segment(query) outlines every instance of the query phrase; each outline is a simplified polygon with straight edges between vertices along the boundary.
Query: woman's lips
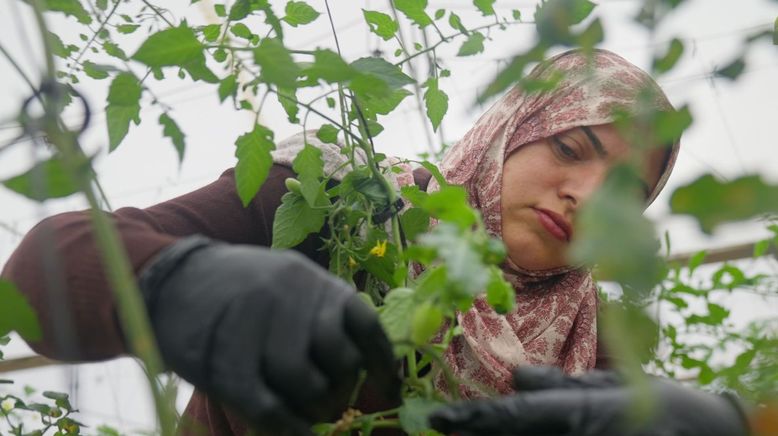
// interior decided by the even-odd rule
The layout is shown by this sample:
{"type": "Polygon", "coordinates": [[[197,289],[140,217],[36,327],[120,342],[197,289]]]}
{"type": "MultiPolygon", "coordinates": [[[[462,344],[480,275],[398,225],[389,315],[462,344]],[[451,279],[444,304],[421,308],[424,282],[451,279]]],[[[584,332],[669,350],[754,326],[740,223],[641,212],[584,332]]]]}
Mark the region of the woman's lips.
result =
{"type": "Polygon", "coordinates": [[[562,241],[569,242],[572,235],[572,228],[565,218],[554,212],[549,210],[537,208],[533,208],[541,225],[554,237],[562,241]]]}

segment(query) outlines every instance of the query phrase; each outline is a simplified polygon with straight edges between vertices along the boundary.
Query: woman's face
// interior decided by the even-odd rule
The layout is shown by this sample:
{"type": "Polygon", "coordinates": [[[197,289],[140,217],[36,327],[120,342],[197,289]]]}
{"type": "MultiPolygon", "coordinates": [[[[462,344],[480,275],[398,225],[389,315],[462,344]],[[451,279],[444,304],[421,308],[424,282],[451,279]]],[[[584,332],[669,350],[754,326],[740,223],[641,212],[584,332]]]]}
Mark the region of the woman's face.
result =
{"type": "MultiPolygon", "coordinates": [[[[635,152],[611,123],[583,128],[575,128],[559,134],[524,145],[512,153],[504,163],[501,200],[502,214],[502,235],[511,259],[517,266],[530,270],[543,270],[568,265],[567,254],[571,240],[575,237],[573,230],[577,212],[581,207],[603,183],[611,167],[630,158],[630,153],[635,152]]],[[[647,198],[661,175],[665,149],[653,149],[640,161],[645,162],[642,177],[647,198]]]]}

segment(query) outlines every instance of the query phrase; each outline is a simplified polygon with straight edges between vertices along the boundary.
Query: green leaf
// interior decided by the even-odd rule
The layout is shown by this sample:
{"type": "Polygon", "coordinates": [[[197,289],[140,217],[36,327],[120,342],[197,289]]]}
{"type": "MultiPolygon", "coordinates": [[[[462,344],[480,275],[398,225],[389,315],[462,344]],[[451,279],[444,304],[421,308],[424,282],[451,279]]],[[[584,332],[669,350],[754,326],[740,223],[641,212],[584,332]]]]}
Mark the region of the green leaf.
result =
{"type": "Polygon", "coordinates": [[[115,77],[110,85],[107,100],[106,114],[109,140],[109,151],[114,151],[122,141],[128,132],[130,121],[134,121],[137,125],[140,121],[140,99],[142,91],[141,84],[133,74],[126,72],[122,72],[115,77]]]}
{"type": "Polygon", "coordinates": [[[193,80],[202,80],[208,83],[218,83],[219,81],[218,77],[207,67],[204,55],[201,55],[200,57],[184,64],[182,66],[189,74],[193,80]]]}
{"type": "Polygon", "coordinates": [[[380,79],[384,82],[391,88],[399,88],[408,84],[414,83],[413,79],[402,72],[400,68],[379,57],[363,57],[351,63],[352,67],[360,72],[380,79]]]}
{"type": "Polygon", "coordinates": [[[428,416],[436,410],[444,406],[444,404],[434,400],[419,398],[405,398],[402,406],[399,410],[398,415],[402,429],[408,434],[416,435],[426,430],[430,430],[430,426],[428,416]]]}
{"type": "Polygon", "coordinates": [[[319,129],[316,134],[317,138],[323,142],[326,143],[336,144],[339,131],[339,129],[334,126],[330,124],[323,124],[319,129]]]}
{"type": "Polygon", "coordinates": [[[734,80],[738,78],[745,70],[746,64],[744,58],[741,56],[731,62],[723,67],[715,69],[715,75],[729,79],[734,80]]]}
{"type": "Polygon", "coordinates": [[[272,248],[277,249],[291,248],[299,244],[304,241],[308,234],[319,231],[324,224],[326,215],[326,209],[314,209],[310,207],[305,199],[299,194],[288,192],[282,198],[282,204],[276,211],[273,226],[273,235],[272,248]]]}
{"type": "Polygon", "coordinates": [[[117,29],[119,33],[126,34],[130,34],[136,31],[140,26],[141,25],[131,24],[122,24],[117,26],[117,29]]]}
{"type": "Polygon", "coordinates": [[[27,341],[40,341],[42,334],[37,315],[29,304],[25,298],[11,282],[0,279],[0,300],[2,303],[0,306],[0,336],[4,336],[14,330],[27,341]]]}
{"type": "Polygon", "coordinates": [[[250,0],[237,0],[230,9],[228,20],[231,21],[238,21],[243,19],[247,17],[251,12],[253,8],[250,0]]]}
{"type": "Polygon", "coordinates": [[[251,39],[254,35],[247,26],[243,23],[236,23],[230,27],[230,32],[237,37],[245,39],[251,39]]]}
{"type": "Polygon", "coordinates": [[[694,254],[690,259],[688,263],[689,274],[691,275],[697,267],[699,267],[702,263],[707,254],[707,251],[703,250],[694,254]]]}
{"type": "Polygon", "coordinates": [[[289,52],[279,40],[271,38],[265,38],[254,51],[254,60],[261,68],[261,77],[263,81],[290,89],[296,88],[297,78],[300,72],[299,68],[292,58],[289,52]]]}
{"type": "Polygon", "coordinates": [[[718,226],[724,223],[745,220],[767,213],[773,213],[778,211],[778,185],[771,185],[764,182],[759,175],[744,176],[725,182],[720,182],[712,175],[706,174],[691,183],[676,189],[671,196],[670,203],[672,212],[676,214],[688,214],[693,216],[698,222],[702,231],[709,234],[718,226]]]}
{"type": "Polygon", "coordinates": [[[513,11],[512,9],[512,16],[514,20],[519,21],[521,20],[521,14],[520,10],[518,10],[514,9],[513,11]]]}
{"type": "Polygon", "coordinates": [[[753,253],[753,257],[760,257],[764,255],[766,253],[770,246],[771,242],[772,241],[768,239],[766,240],[762,240],[757,242],[754,246],[753,253]]]}
{"type": "Polygon", "coordinates": [[[7,188],[32,200],[41,201],[52,198],[60,198],[69,196],[79,191],[79,187],[76,181],[72,178],[68,169],[59,157],[53,157],[45,161],[36,164],[26,172],[3,181],[3,185],[7,188]]]}
{"type": "Polygon", "coordinates": [[[289,1],[286,5],[285,10],[286,16],[281,19],[293,27],[310,23],[319,17],[320,13],[303,1],[289,1]]]}
{"type": "Polygon", "coordinates": [[[111,56],[121,60],[128,60],[126,53],[116,44],[112,42],[108,41],[103,41],[102,46],[106,53],[111,56]]]}
{"type": "Polygon", "coordinates": [[[204,39],[209,42],[215,42],[218,38],[221,32],[221,26],[218,24],[211,24],[203,27],[202,32],[204,39]]]}
{"type": "MultiPolygon", "coordinates": [[[[390,290],[384,299],[384,305],[379,308],[379,319],[384,330],[390,340],[394,343],[409,339],[412,318],[416,304],[414,297],[414,290],[402,287],[390,290]]],[[[399,356],[402,355],[396,346],[395,354],[399,356]]]]}
{"type": "Polygon", "coordinates": [[[315,147],[310,144],[306,143],[304,147],[295,158],[293,162],[293,169],[298,176],[301,186],[301,193],[310,206],[319,206],[318,201],[322,188],[320,179],[324,176],[322,154],[321,150],[315,147]]]}
{"type": "Polygon", "coordinates": [[[474,249],[467,239],[462,236],[460,228],[448,222],[441,222],[429,232],[418,237],[420,245],[435,249],[445,265],[448,273],[449,280],[467,294],[474,296],[483,292],[490,278],[490,272],[483,264],[480,253],[474,249]]]}
{"type": "Polygon", "coordinates": [[[363,10],[363,15],[371,31],[386,41],[392,39],[395,35],[399,28],[398,23],[392,19],[389,15],[376,11],[363,10]]]}
{"type": "Polygon", "coordinates": [[[405,16],[421,28],[423,28],[432,23],[432,19],[426,14],[425,9],[427,6],[427,0],[393,0],[393,3],[397,10],[401,11],[405,16]]]}
{"type": "Polygon", "coordinates": [[[420,208],[415,207],[410,208],[399,217],[401,228],[407,240],[414,241],[419,235],[428,231],[430,223],[430,216],[428,212],[420,208]]]}
{"type": "Polygon", "coordinates": [[[443,91],[438,88],[438,83],[437,79],[429,79],[427,82],[427,89],[424,95],[424,99],[426,108],[426,113],[432,124],[434,132],[436,131],[440,124],[448,108],[448,97],[443,91]]]}
{"type": "Polygon", "coordinates": [[[436,9],[434,16],[434,20],[439,20],[445,16],[446,10],[444,9],[438,9],[437,11],[436,9]]]}
{"type": "Polygon", "coordinates": [[[309,68],[304,71],[307,76],[314,80],[321,79],[329,83],[337,83],[347,81],[354,77],[357,71],[348,64],[336,53],[328,49],[318,49],[314,51],[314,62],[309,68]]]}
{"type": "Polygon", "coordinates": [[[654,60],[653,65],[653,71],[657,74],[662,74],[672,69],[684,52],[684,44],[680,39],[674,38],[670,43],[665,55],[654,60]]]}
{"type": "Polygon", "coordinates": [[[235,175],[237,191],[245,208],[257,193],[264,182],[273,163],[271,153],[275,148],[272,131],[259,124],[255,124],[254,129],[238,138],[235,143],[236,147],[236,156],[238,160],[235,170],[235,175]]]}
{"type": "Polygon", "coordinates": [[[478,32],[473,32],[468,38],[462,45],[458,51],[457,56],[468,56],[477,54],[483,52],[484,48],[483,42],[485,38],[484,35],[478,32]]]}
{"type": "Polygon", "coordinates": [[[427,301],[416,307],[413,315],[411,329],[411,339],[413,343],[419,346],[425,345],[439,330],[444,320],[443,313],[440,307],[436,306],[429,301],[427,301]]]}
{"type": "Polygon", "coordinates": [[[453,29],[458,31],[465,35],[469,35],[468,29],[463,25],[459,16],[453,12],[450,12],[449,19],[449,24],[453,29]]]}
{"type": "Polygon", "coordinates": [[[448,186],[448,182],[447,182],[437,166],[429,161],[421,161],[421,165],[430,172],[440,187],[448,186]]]}
{"type": "Polygon", "coordinates": [[[177,152],[179,162],[180,164],[183,160],[185,149],[185,136],[176,123],[167,113],[162,113],[159,118],[159,122],[163,127],[163,135],[170,138],[177,152]]]}
{"type": "Polygon", "coordinates": [[[493,6],[496,0],[473,0],[474,4],[482,14],[483,16],[487,16],[494,15],[495,12],[493,6]]]}
{"type": "Polygon", "coordinates": [[[218,93],[220,102],[223,102],[227,97],[234,96],[237,89],[237,84],[236,77],[234,74],[228,76],[220,82],[218,89],[218,93]]]}
{"type": "Polygon", "coordinates": [[[520,54],[512,59],[505,68],[500,71],[496,77],[487,86],[484,92],[478,96],[477,101],[481,103],[493,96],[499,94],[525,76],[525,70],[527,66],[533,63],[542,61],[545,57],[546,47],[539,45],[526,53],[520,54]]]}
{"type": "Polygon", "coordinates": [[[393,111],[407,96],[412,95],[411,92],[401,88],[402,89],[397,89],[385,96],[373,96],[369,95],[361,96],[360,102],[362,105],[362,109],[379,114],[386,115],[393,111]]]}
{"type": "Polygon", "coordinates": [[[281,23],[277,16],[274,12],[268,0],[251,0],[253,8],[260,10],[265,13],[265,23],[270,25],[277,39],[283,40],[283,30],[281,26],[281,23]]]}
{"type": "Polygon", "coordinates": [[[52,53],[56,56],[63,58],[67,58],[74,52],[79,49],[74,45],[65,46],[59,36],[51,32],[48,32],[52,53]]]}
{"type": "Polygon", "coordinates": [[[509,312],[514,308],[515,302],[515,289],[505,280],[501,269],[493,265],[490,269],[490,278],[487,287],[487,301],[495,310],[498,314],[505,314],[509,312]]]}
{"type": "Polygon", "coordinates": [[[476,223],[477,219],[477,212],[471,208],[467,200],[467,192],[463,187],[449,185],[443,187],[438,191],[427,195],[423,202],[422,207],[429,212],[432,216],[441,220],[453,223],[464,229],[468,228],[476,223]]]}
{"type": "Polygon", "coordinates": [[[297,116],[299,109],[297,103],[296,90],[294,89],[278,88],[277,91],[279,101],[285,111],[287,115],[288,121],[291,123],[299,123],[297,116]]]}
{"type": "Polygon", "coordinates": [[[585,19],[591,12],[596,5],[588,0],[549,0],[536,7],[535,16],[536,30],[542,42],[548,45],[558,44],[569,45],[574,45],[576,42],[576,37],[571,31],[571,26],[579,23],[585,19]]]}
{"type": "Polygon", "coordinates": [[[214,10],[215,14],[219,17],[225,17],[227,16],[226,9],[224,4],[214,4],[214,10]]]}
{"type": "MultiPolygon", "coordinates": [[[[100,65],[87,60],[82,63],[82,67],[85,74],[90,77],[97,80],[104,79],[109,76],[106,66],[100,65]]],[[[111,66],[107,68],[112,68],[111,66]]]]}
{"type": "Polygon", "coordinates": [[[203,45],[197,38],[193,30],[188,27],[175,27],[160,31],[148,37],[131,58],[152,67],[175,66],[184,66],[194,61],[204,60],[203,45]]]}
{"type": "Polygon", "coordinates": [[[72,16],[76,18],[79,23],[88,24],[92,23],[92,18],[88,12],[84,8],[79,0],[46,0],[43,2],[43,6],[47,11],[61,12],[68,16],[72,16]]]}

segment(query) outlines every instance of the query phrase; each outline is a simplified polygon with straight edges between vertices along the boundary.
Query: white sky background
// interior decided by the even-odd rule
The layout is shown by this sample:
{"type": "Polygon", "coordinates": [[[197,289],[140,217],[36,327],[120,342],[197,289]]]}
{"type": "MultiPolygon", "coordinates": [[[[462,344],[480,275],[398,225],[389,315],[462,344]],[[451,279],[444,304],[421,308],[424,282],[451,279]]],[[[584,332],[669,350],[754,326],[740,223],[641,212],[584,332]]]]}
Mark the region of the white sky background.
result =
{"type": "MultiPolygon", "coordinates": [[[[675,70],[658,80],[674,105],[690,104],[695,120],[683,139],[682,150],[668,186],[646,213],[657,222],[658,232],[670,231],[674,253],[752,241],[768,235],[759,223],[725,225],[712,237],[704,237],[689,218],[669,216],[668,200],[673,188],[709,171],[730,179],[744,173],[759,173],[772,182],[778,182],[778,147],[775,130],[778,119],[778,48],[765,39],[750,48],[745,72],[736,83],[721,79],[711,80],[708,73],[734,59],[745,37],[758,30],[771,29],[778,12],[778,2],[766,0],[689,0],[663,24],[653,38],[631,20],[641,2],[634,0],[601,1],[593,15],[603,18],[607,39],[600,47],[614,51],[647,70],[654,53],[663,53],[666,42],[675,36],[682,38],[687,48],[675,70]]],[[[151,205],[206,184],[235,163],[234,139],[252,128],[253,114],[234,111],[228,103],[220,105],[213,85],[175,79],[175,69],[168,69],[166,82],[146,81],[160,100],[173,107],[172,115],[186,135],[186,157],[180,169],[171,143],[161,136],[157,107],[143,109],[141,126],[134,126],[119,149],[108,156],[103,110],[108,82],[84,78],[77,88],[89,99],[94,115],[90,129],[81,139],[86,150],[99,153],[95,166],[113,207],[151,205]]],[[[443,80],[440,87],[450,95],[449,110],[443,122],[444,139],[451,143],[463,135],[486,108],[471,106],[476,94],[499,70],[502,62],[533,43],[534,28],[531,23],[492,31],[484,54],[467,58],[454,57],[462,38],[437,53],[442,64],[452,70],[452,77],[443,80]]],[[[78,366],[80,387],[76,403],[85,413],[83,420],[92,425],[107,422],[129,429],[149,425],[151,404],[132,361],[124,359],[107,364],[78,366]]],[[[86,207],[78,197],[48,202],[41,207],[6,190],[0,190],[0,264],[4,263],[25,232],[40,219],[53,213],[86,207]]],[[[0,42],[22,65],[27,74],[35,79],[43,62],[36,31],[28,6],[17,0],[0,0],[0,42]]],[[[391,61],[396,46],[368,33],[359,8],[386,10],[386,1],[331,0],[331,6],[344,57],[352,61],[380,47],[391,61]]],[[[377,150],[387,154],[410,157],[427,149],[427,135],[413,97],[407,97],[396,113],[381,120],[386,130],[376,138],[377,150]]],[[[30,90],[4,59],[0,61],[0,144],[19,133],[8,127],[30,90]]],[[[286,29],[286,43],[293,48],[335,47],[325,14],[311,25],[286,29]]],[[[12,373],[18,385],[29,384],[43,389],[68,391],[68,369],[61,367],[12,373]]],[[[275,130],[277,141],[300,130],[300,126],[290,125],[273,95],[265,104],[260,121],[275,130]]],[[[29,147],[21,146],[0,156],[0,180],[24,171],[31,164],[29,147]]],[[[429,13],[441,7],[457,11],[468,28],[489,22],[473,10],[470,0],[430,0],[429,13]]],[[[167,2],[177,18],[186,17],[192,25],[211,23],[203,5],[188,6],[188,1],[167,2]]],[[[81,26],[52,14],[48,23],[66,43],[77,43],[81,26]]],[[[509,18],[511,9],[520,9],[525,20],[531,20],[536,1],[496,1],[497,12],[509,18]]],[[[749,304],[746,311],[752,315],[775,313],[775,305],[749,304]]],[[[131,55],[144,33],[139,29],[137,38],[118,39],[131,55]]],[[[30,354],[18,339],[7,350],[8,357],[30,354]]],[[[403,31],[407,39],[419,37],[417,30],[405,27],[403,31]]],[[[84,58],[100,63],[113,63],[111,59],[88,55],[84,58]]],[[[282,16],[284,1],[270,0],[277,12],[282,16]]],[[[325,12],[323,0],[309,1],[319,12],[325,12]]],[[[311,114],[308,127],[316,127],[323,121],[311,114]]],[[[440,26],[446,35],[452,33],[444,18],[440,26]]],[[[425,62],[415,64],[422,74],[427,74],[425,62]]],[[[141,65],[133,64],[136,73],[142,74],[141,65]]],[[[225,73],[213,67],[219,77],[225,73]]]]}

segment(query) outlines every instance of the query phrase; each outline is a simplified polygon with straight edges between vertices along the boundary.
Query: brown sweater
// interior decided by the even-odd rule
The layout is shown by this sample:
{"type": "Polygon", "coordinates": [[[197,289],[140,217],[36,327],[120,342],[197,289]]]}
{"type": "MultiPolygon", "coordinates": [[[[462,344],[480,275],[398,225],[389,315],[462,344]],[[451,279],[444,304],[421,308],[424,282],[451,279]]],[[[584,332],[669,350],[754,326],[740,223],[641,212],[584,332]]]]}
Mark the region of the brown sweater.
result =
{"type": "MultiPolygon", "coordinates": [[[[2,277],[11,281],[22,291],[38,314],[43,332],[43,340],[29,344],[37,353],[64,361],[94,361],[112,358],[129,352],[123,337],[117,317],[116,304],[102,267],[100,254],[93,239],[89,214],[84,211],[61,214],[45,219],[28,233],[2,270],[2,277]]],[[[236,191],[233,169],[225,171],[218,180],[198,190],[145,209],[123,208],[111,214],[117,227],[136,275],[157,252],[182,237],[199,234],[225,242],[271,246],[273,217],[286,190],[284,180],[295,175],[288,167],[274,164],[261,190],[247,208],[243,207],[236,191]]],[[[247,433],[245,422],[196,390],[187,406],[184,433],[222,435],[247,433]]],[[[312,235],[294,248],[326,268],[329,261],[317,235],[312,235]]],[[[359,408],[367,412],[385,409],[388,405],[376,401],[368,383],[359,403],[359,408]]],[[[420,169],[414,172],[416,183],[424,190],[431,176],[426,170],[420,169]]]]}

